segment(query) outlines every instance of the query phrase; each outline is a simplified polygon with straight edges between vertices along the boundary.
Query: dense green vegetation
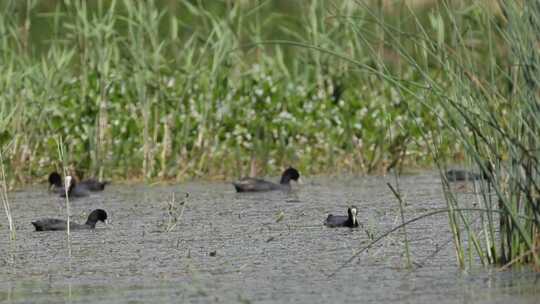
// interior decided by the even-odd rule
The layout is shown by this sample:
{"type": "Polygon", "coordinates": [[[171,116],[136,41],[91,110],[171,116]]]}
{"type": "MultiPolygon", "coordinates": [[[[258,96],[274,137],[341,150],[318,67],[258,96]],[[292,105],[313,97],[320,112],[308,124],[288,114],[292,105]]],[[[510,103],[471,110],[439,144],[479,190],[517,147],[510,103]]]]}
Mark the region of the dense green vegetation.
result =
{"type": "MultiPolygon", "coordinates": [[[[2,118],[2,141],[7,162],[19,181],[26,181],[28,177],[45,175],[57,163],[56,138],[63,137],[70,163],[90,174],[102,173],[106,176],[184,177],[189,176],[226,177],[248,173],[254,165],[260,173],[279,173],[284,165],[297,165],[305,174],[338,171],[372,172],[385,169],[403,159],[411,165],[430,165],[432,158],[426,147],[433,139],[431,131],[439,130],[442,124],[424,104],[407,102],[408,97],[387,82],[381,72],[393,70],[411,81],[418,77],[384,42],[383,29],[369,11],[351,1],[258,1],[58,1],[30,1],[3,1],[0,24],[1,54],[0,99],[2,118]],[[354,60],[345,60],[332,54],[283,43],[261,43],[270,40],[287,40],[323,48],[354,60]]],[[[396,21],[396,12],[388,11],[388,19],[404,28],[415,28],[414,20],[396,21]]],[[[450,138],[445,139],[437,145],[448,152],[459,151],[450,138]]],[[[422,90],[410,81],[407,85],[412,91],[422,90]]]]}
{"type": "MultiPolygon", "coordinates": [[[[397,90],[408,96],[407,104],[417,102],[429,107],[442,107],[432,112],[444,123],[444,132],[434,130],[436,139],[443,137],[445,132],[463,146],[467,158],[480,171],[483,178],[479,183],[477,195],[478,209],[474,202],[459,200],[446,180],[443,180],[458,263],[463,266],[478,259],[482,264],[501,263],[507,265],[532,261],[536,266],[540,265],[539,251],[540,247],[540,144],[539,140],[540,114],[540,48],[540,4],[536,2],[501,1],[492,14],[474,10],[474,5],[463,9],[448,6],[444,1],[436,12],[430,15],[430,26],[422,25],[418,17],[418,31],[408,33],[410,38],[402,42],[403,31],[378,18],[384,29],[388,44],[392,45],[413,71],[413,79],[403,78],[404,73],[383,72],[384,77],[397,90]],[[409,81],[424,89],[416,92],[408,85],[409,81]],[[425,56],[417,56],[416,49],[422,50],[425,56]],[[434,29],[435,35],[431,35],[430,29],[434,29]]],[[[437,139],[429,148],[442,172],[445,168],[446,152],[437,139]]]]}
{"type": "MultiPolygon", "coordinates": [[[[467,253],[475,252],[483,263],[508,262],[517,259],[539,261],[532,248],[537,248],[540,219],[539,194],[539,74],[540,8],[536,2],[518,1],[495,2],[439,1],[199,1],[3,1],[0,5],[0,112],[2,152],[11,177],[18,181],[44,175],[58,164],[57,145],[60,137],[66,146],[66,161],[91,174],[127,177],[230,177],[258,170],[258,174],[276,173],[289,163],[306,173],[345,171],[382,172],[401,164],[411,166],[436,164],[443,171],[449,161],[465,159],[488,177],[481,184],[482,226],[472,225],[479,212],[454,211],[449,213],[459,263],[464,266],[467,253]]],[[[447,187],[449,210],[461,209],[461,204],[447,187]]]]}

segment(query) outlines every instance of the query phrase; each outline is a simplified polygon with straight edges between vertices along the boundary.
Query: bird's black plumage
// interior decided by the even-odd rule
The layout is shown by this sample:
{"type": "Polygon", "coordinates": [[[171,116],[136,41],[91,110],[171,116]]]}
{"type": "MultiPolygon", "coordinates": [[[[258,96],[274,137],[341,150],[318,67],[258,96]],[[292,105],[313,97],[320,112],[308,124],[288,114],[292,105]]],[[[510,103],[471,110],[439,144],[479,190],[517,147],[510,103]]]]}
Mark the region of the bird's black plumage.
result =
{"type": "MultiPolygon", "coordinates": [[[[48,218],[44,218],[32,222],[32,225],[35,227],[36,231],[52,231],[67,230],[67,221],[62,219],[48,218]]],[[[105,221],[107,218],[107,213],[102,209],[96,209],[89,214],[87,221],[83,224],[78,224],[70,221],[70,230],[94,229],[98,221],[106,222],[105,221]]]]}

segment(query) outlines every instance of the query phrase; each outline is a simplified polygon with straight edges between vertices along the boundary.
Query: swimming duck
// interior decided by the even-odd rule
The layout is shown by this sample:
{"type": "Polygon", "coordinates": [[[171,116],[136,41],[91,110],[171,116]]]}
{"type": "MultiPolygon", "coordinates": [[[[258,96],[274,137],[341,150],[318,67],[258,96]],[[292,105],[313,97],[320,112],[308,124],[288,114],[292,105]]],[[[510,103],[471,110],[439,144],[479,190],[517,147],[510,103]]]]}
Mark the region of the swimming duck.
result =
{"type": "Polygon", "coordinates": [[[357,208],[354,206],[352,206],[348,208],[348,214],[347,216],[335,215],[329,214],[324,224],[328,227],[349,227],[351,228],[358,227],[357,214],[357,208]]]}
{"type": "Polygon", "coordinates": [[[232,183],[234,186],[237,192],[259,192],[277,190],[290,190],[290,180],[298,181],[300,174],[295,168],[289,167],[283,173],[279,184],[271,182],[256,178],[244,178],[240,180],[232,183]]]}
{"type": "MultiPolygon", "coordinates": [[[[84,196],[88,195],[87,191],[103,191],[105,187],[109,182],[108,181],[100,182],[95,179],[91,179],[83,180],[77,183],[72,179],[70,188],[70,192],[73,192],[73,196],[84,196]]],[[[53,192],[65,195],[64,187],[61,176],[58,172],[54,172],[49,175],[48,181],[49,179],[50,188],[53,192]]]]}
{"type": "MultiPolygon", "coordinates": [[[[35,227],[36,231],[50,231],[67,230],[67,223],[64,219],[45,218],[39,220],[33,221],[32,224],[35,227]]],[[[94,229],[98,221],[106,222],[107,217],[107,213],[102,209],[96,209],[90,213],[87,220],[85,224],[79,224],[70,222],[70,230],[94,229]]]]}
{"type": "Polygon", "coordinates": [[[445,174],[448,181],[452,182],[461,181],[469,181],[478,180],[482,177],[478,174],[465,170],[451,169],[453,170],[448,170],[445,174]]]}

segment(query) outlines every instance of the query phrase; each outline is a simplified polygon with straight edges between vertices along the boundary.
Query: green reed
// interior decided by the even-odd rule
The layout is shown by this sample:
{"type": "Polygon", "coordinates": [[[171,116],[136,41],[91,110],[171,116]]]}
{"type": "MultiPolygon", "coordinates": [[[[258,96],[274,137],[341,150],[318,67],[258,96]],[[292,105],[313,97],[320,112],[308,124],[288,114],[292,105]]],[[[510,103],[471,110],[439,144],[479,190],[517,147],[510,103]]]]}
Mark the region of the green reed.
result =
{"type": "MultiPolygon", "coordinates": [[[[358,2],[359,15],[353,10],[346,15],[336,14],[341,22],[346,24],[362,38],[362,48],[369,50],[368,57],[377,60],[376,66],[366,65],[357,57],[332,48],[326,48],[311,44],[304,47],[333,55],[358,67],[362,72],[375,75],[394,89],[396,99],[404,104],[410,118],[400,126],[407,132],[418,130],[420,135],[409,140],[420,140],[433,158],[441,173],[450,226],[454,239],[457,261],[460,266],[473,263],[477,258],[482,264],[499,263],[508,265],[531,262],[538,266],[540,211],[539,165],[540,149],[538,140],[539,114],[539,77],[538,70],[540,54],[537,47],[540,36],[540,5],[533,2],[520,3],[487,1],[473,4],[442,1],[423,13],[404,3],[393,5],[401,8],[393,16],[382,13],[382,7],[358,2]],[[473,202],[463,201],[453,190],[443,174],[449,161],[448,147],[464,152],[465,160],[484,177],[475,184],[476,196],[482,208],[473,208],[473,202]],[[426,125],[426,120],[418,119],[424,106],[432,116],[431,125],[426,125]],[[385,34],[375,31],[365,31],[366,20],[375,24],[385,34]],[[378,39],[378,44],[368,39],[375,32],[378,39]],[[389,54],[393,56],[393,61],[383,58],[389,54]]],[[[374,243],[404,224],[376,238],[374,243]]],[[[421,219],[429,213],[404,223],[421,219]]],[[[297,41],[284,43],[300,45],[297,41]]]]}
{"type": "MultiPolygon", "coordinates": [[[[380,75],[357,73],[357,64],[336,60],[334,56],[287,45],[259,43],[265,40],[295,40],[356,58],[365,68],[382,69],[365,45],[381,48],[374,37],[360,36],[359,30],[382,29],[371,21],[361,21],[358,29],[328,14],[334,11],[341,15],[354,10],[359,18],[370,16],[351,1],[308,1],[284,7],[270,1],[259,3],[168,1],[13,1],[1,3],[0,42],[2,61],[0,77],[0,113],[8,128],[1,130],[0,141],[18,139],[6,160],[15,177],[45,175],[56,160],[55,135],[63,137],[73,165],[92,174],[124,177],[143,176],[147,178],[226,177],[248,174],[251,169],[259,174],[280,172],[284,166],[295,165],[305,173],[334,171],[365,172],[383,172],[401,161],[414,165],[428,165],[432,159],[420,137],[420,129],[409,128],[411,119],[415,119],[428,129],[438,124],[423,105],[406,106],[393,86],[381,80],[380,75]]],[[[440,149],[450,151],[446,143],[440,149]]]]}
{"type": "Polygon", "coordinates": [[[10,233],[10,239],[15,241],[16,237],[16,233],[10,206],[8,194],[8,188],[5,171],[3,153],[0,148],[0,159],[1,181],[0,179],[1,189],[0,194],[5,213],[8,221],[8,225],[10,233]]]}
{"type": "Polygon", "coordinates": [[[64,143],[62,137],[56,138],[58,157],[60,162],[62,166],[62,172],[64,183],[63,187],[64,191],[66,207],[66,228],[67,226],[66,232],[67,236],[68,244],[70,244],[70,221],[71,217],[70,206],[70,200],[69,191],[71,184],[76,182],[72,180],[72,176],[68,172],[67,163],[66,158],[67,156],[65,152],[64,143]]]}
{"type": "Polygon", "coordinates": [[[483,263],[507,263],[512,261],[540,263],[537,255],[539,235],[539,152],[538,129],[540,125],[538,73],[540,54],[536,46],[539,40],[540,16],[540,6],[531,2],[522,3],[500,2],[498,7],[499,13],[493,13],[478,5],[452,6],[443,0],[429,15],[430,24],[425,24],[412,9],[404,13],[408,19],[416,21],[416,31],[405,32],[382,19],[375,19],[384,27],[386,41],[413,70],[414,85],[421,89],[417,91],[411,89],[409,83],[397,78],[402,76],[386,70],[382,71],[402,96],[408,96],[408,103],[419,103],[431,108],[436,118],[442,125],[441,129],[425,129],[424,141],[433,141],[429,147],[443,172],[447,161],[440,143],[446,141],[448,135],[463,147],[466,157],[485,178],[480,181],[478,200],[488,212],[480,216],[481,225],[475,225],[478,215],[457,209],[469,207],[467,202],[459,201],[443,175],[443,187],[446,193],[450,224],[454,237],[459,265],[465,266],[466,256],[471,262],[474,254],[483,263]]]}

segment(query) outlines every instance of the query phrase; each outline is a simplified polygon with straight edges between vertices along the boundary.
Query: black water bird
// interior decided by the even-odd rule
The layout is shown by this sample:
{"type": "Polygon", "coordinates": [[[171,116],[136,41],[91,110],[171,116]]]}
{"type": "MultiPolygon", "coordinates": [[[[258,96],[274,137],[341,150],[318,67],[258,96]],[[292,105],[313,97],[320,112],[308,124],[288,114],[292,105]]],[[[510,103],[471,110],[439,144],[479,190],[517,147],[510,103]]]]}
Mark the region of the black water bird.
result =
{"type": "MultiPolygon", "coordinates": [[[[90,190],[85,186],[78,185],[76,181],[70,176],[66,177],[67,182],[69,178],[69,187],[67,192],[67,196],[71,198],[82,197],[88,196],[90,190]]],[[[61,180],[60,174],[54,172],[49,176],[50,188],[54,193],[58,193],[62,197],[66,197],[66,192],[61,180]]]]}
{"type": "Polygon", "coordinates": [[[289,190],[291,180],[297,181],[300,177],[299,172],[295,169],[289,166],[283,173],[279,184],[271,182],[256,178],[244,178],[238,181],[232,182],[237,192],[260,192],[276,190],[289,190]]]}
{"type": "MultiPolygon", "coordinates": [[[[105,187],[109,182],[108,181],[100,182],[95,179],[91,178],[77,182],[73,179],[71,180],[71,184],[69,188],[69,196],[80,197],[87,196],[89,191],[95,192],[96,191],[103,191],[105,187]]],[[[49,179],[50,188],[53,192],[58,193],[65,197],[64,183],[63,185],[62,178],[58,172],[54,172],[49,175],[48,181],[49,179]]]]}
{"type": "Polygon", "coordinates": [[[446,177],[448,181],[452,182],[461,181],[470,181],[477,180],[481,179],[482,175],[478,174],[465,170],[455,169],[451,169],[453,170],[448,170],[445,174],[446,177]]]}
{"type": "Polygon", "coordinates": [[[348,208],[348,214],[347,216],[335,215],[329,214],[324,224],[328,227],[349,227],[351,228],[358,227],[357,212],[357,208],[354,206],[352,206],[348,208]]]}
{"type": "MultiPolygon", "coordinates": [[[[35,227],[36,231],[50,231],[67,230],[67,224],[66,220],[61,219],[47,218],[32,221],[32,225],[35,227]]],[[[90,213],[87,220],[85,224],[79,224],[70,222],[70,230],[96,229],[95,228],[97,221],[105,222],[107,219],[107,214],[104,210],[100,209],[96,209],[90,213]]]]}

